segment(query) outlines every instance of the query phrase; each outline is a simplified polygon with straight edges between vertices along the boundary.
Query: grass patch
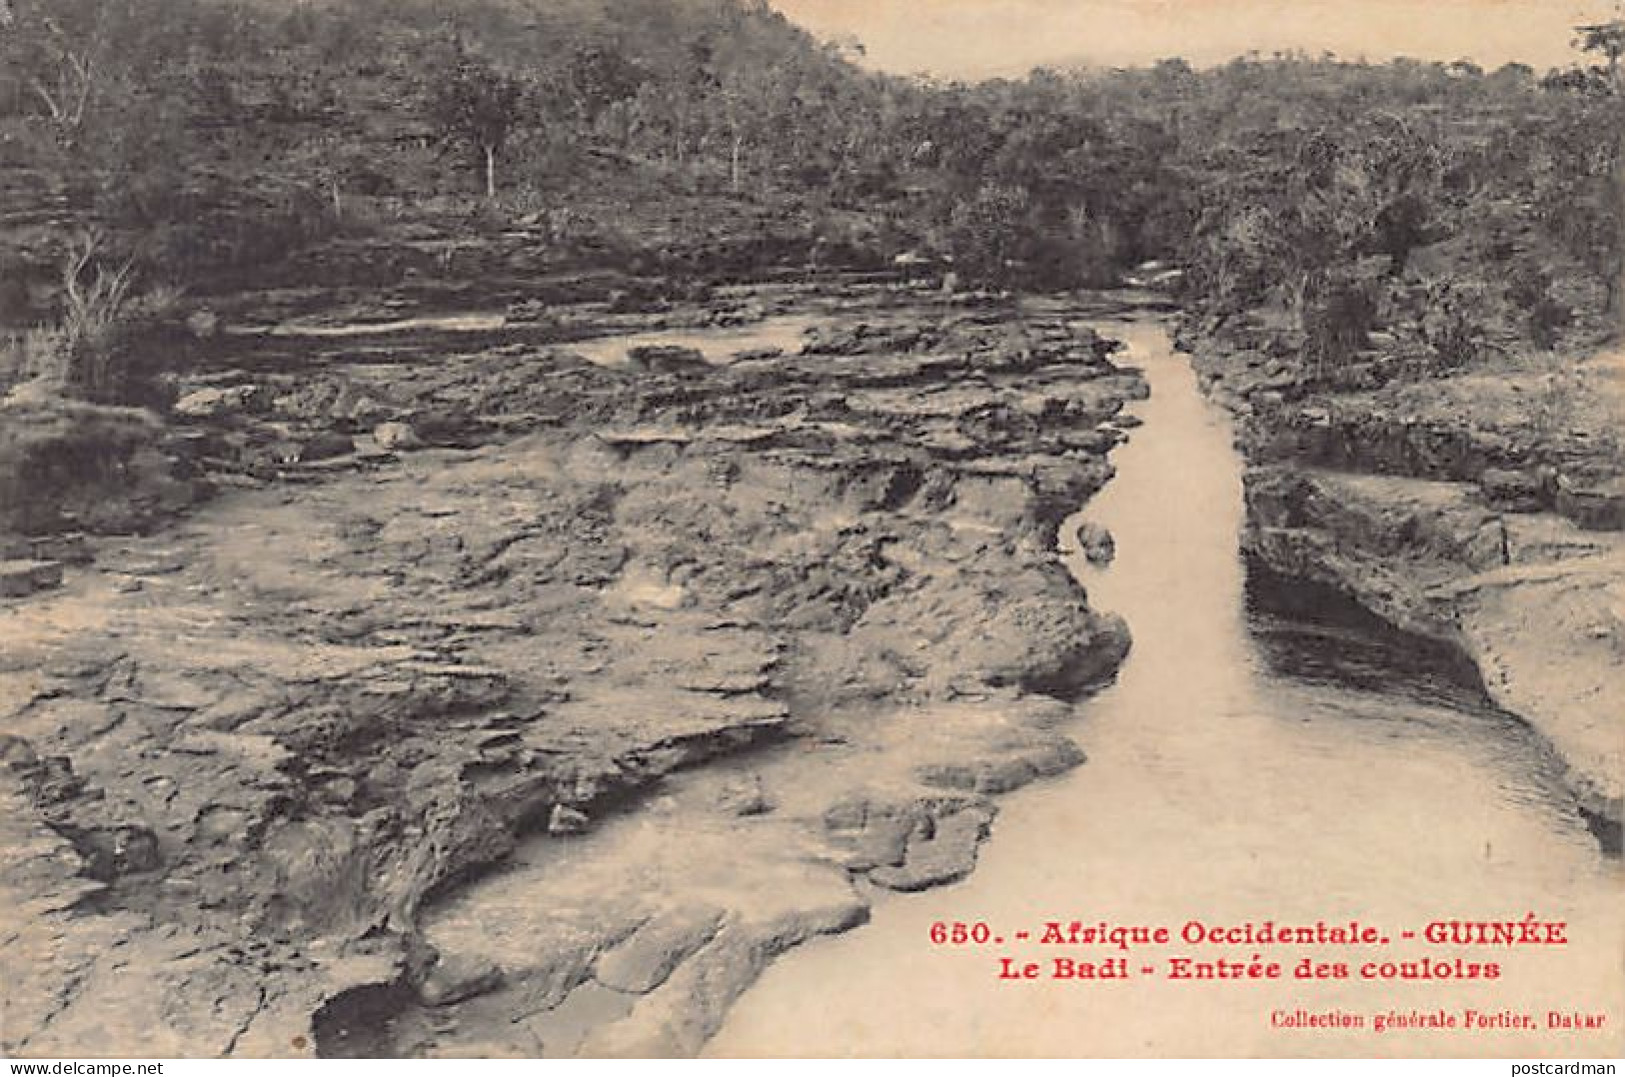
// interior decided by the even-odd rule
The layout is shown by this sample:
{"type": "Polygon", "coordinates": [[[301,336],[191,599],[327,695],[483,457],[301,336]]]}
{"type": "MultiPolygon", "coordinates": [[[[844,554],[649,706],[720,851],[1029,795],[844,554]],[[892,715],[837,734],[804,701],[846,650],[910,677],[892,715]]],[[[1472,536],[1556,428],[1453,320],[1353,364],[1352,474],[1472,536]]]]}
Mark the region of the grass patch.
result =
{"type": "Polygon", "coordinates": [[[65,529],[118,530],[137,527],[162,502],[179,494],[181,486],[168,476],[169,465],[154,449],[162,427],[156,415],[141,409],[110,406],[52,396],[36,383],[0,401],[0,529],[32,535],[65,529]]]}

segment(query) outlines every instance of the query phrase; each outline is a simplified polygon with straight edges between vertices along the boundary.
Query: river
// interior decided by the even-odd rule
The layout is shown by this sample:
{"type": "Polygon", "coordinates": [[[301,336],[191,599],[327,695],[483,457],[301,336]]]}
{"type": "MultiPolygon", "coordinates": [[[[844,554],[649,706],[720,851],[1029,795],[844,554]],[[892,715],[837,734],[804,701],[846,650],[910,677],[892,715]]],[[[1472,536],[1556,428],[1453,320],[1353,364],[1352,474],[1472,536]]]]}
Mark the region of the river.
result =
{"type": "Polygon", "coordinates": [[[879,895],[871,924],[785,954],[741,999],[708,1049],[712,1055],[1118,1056],[1123,1055],[1608,1055],[1621,1047],[1621,863],[1603,855],[1559,783],[1549,752],[1521,723],[1492,709],[1406,645],[1345,619],[1316,625],[1253,609],[1239,547],[1242,469],[1227,416],[1206,400],[1160,324],[1140,321],[1099,326],[1129,344],[1125,362],[1144,368],[1153,392],[1136,410],[1144,425],[1114,456],[1119,475],[1081,514],[1115,533],[1118,558],[1104,569],[1071,559],[1095,606],[1121,613],[1133,628],[1135,647],[1115,684],[1083,705],[1075,732],[1090,761],[1067,777],[1007,797],[977,870],[964,884],[916,896],[879,895]],[[1126,980],[1049,979],[1055,957],[1098,961],[1118,950],[1037,944],[1049,920],[1169,926],[1174,944],[1129,951],[1126,980]],[[1229,925],[1270,919],[1295,924],[1359,920],[1392,937],[1389,947],[1186,946],[1178,938],[1187,922],[1229,925]],[[1420,936],[1429,921],[1523,918],[1566,921],[1567,946],[1457,949],[1424,947],[1420,936]],[[1498,979],[1426,981],[1361,978],[1363,964],[1458,956],[1501,967],[1498,979]],[[1281,980],[1177,981],[1165,977],[1169,957],[1253,957],[1284,964],[1281,980]],[[1373,1031],[1377,1014],[1442,1009],[1459,1027],[1373,1031]],[[933,946],[933,924],[985,924],[1002,943],[933,946]],[[1603,1032],[1548,1031],[1550,1011],[1608,1013],[1603,1032]],[[1298,955],[1349,966],[1347,978],[1295,979],[1298,955]],[[1358,1016],[1359,1029],[1291,1027],[1300,1013],[1358,1016]],[[1040,966],[1038,980],[1000,980],[1000,957],[1040,966]],[[1531,1015],[1537,1029],[1460,1028],[1473,1008],[1492,1026],[1531,1015]]]}

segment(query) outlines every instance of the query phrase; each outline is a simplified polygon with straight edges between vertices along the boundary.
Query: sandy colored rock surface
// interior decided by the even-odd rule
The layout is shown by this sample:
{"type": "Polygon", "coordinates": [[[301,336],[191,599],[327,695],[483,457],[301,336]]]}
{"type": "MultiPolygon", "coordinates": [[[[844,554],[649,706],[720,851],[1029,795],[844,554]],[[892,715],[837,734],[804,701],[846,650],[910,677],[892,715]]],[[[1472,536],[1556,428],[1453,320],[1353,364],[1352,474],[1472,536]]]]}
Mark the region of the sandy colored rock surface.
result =
{"type": "Polygon", "coordinates": [[[17,907],[38,911],[2,943],[7,966],[32,970],[6,989],[5,1049],[23,1056],[82,1050],[90,1023],[112,1026],[111,1052],[168,1055],[693,1053],[768,959],[809,937],[862,922],[871,883],[908,890],[963,876],[994,817],[989,797],[1081,761],[1059,730],[1071,701],[1111,675],[1129,645],[1122,622],[1094,613],[1053,552],[1057,524],[1110,478],[1111,417],[1141,386],[1063,303],[976,309],[863,300],[854,311],[823,305],[819,346],[696,365],[660,351],[616,367],[526,345],[384,370],[366,361],[255,376],[270,412],[217,414],[201,429],[199,465],[227,489],[212,505],[148,538],[95,540],[93,566],[69,568],[62,587],[0,609],[0,707],[8,732],[0,789],[11,805],[4,884],[17,907]],[[339,446],[360,423],[408,422],[422,445],[392,457],[339,446]],[[254,445],[318,446],[261,466],[254,445]],[[841,804],[859,806],[852,826],[829,823],[841,804]]]}
{"type": "Polygon", "coordinates": [[[1246,548],[1277,571],[1337,586],[1400,628],[1453,644],[1473,660],[1492,699],[1527,720],[1550,741],[1568,766],[1570,782],[1589,811],[1617,822],[1625,792],[1625,749],[1616,700],[1625,698],[1625,535],[1588,531],[1554,515],[1500,515],[1465,485],[1282,468],[1256,470],[1249,477],[1250,526],[1246,548]]]}
{"type": "Polygon", "coordinates": [[[1400,629],[1446,643],[1471,664],[1489,697],[1541,733],[1563,762],[1570,787],[1608,846],[1618,847],[1625,789],[1625,658],[1625,543],[1618,490],[1625,463],[1617,431],[1620,397],[1610,355],[1561,359],[1562,370],[1509,369],[1494,376],[1476,373],[1356,392],[1317,392],[1259,355],[1196,339],[1196,365],[1209,389],[1239,414],[1248,459],[1246,552],[1276,574],[1330,585],[1400,629]]]}

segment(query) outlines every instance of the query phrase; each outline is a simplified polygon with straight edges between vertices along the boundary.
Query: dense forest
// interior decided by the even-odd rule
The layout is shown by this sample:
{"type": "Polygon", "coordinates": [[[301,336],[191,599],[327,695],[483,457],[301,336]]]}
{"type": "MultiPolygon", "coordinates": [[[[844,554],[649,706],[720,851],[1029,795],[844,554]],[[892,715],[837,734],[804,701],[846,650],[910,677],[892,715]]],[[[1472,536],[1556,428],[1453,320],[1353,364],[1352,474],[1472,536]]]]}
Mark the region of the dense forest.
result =
{"type": "Polygon", "coordinates": [[[1579,28],[1574,67],[1550,72],[1402,60],[1379,64],[1303,55],[1247,56],[1205,71],[1174,58],[1140,70],[1055,72],[965,86],[864,71],[857,42],[820,43],[757,0],[12,0],[0,10],[0,386],[49,372],[94,399],[129,395],[117,372],[150,326],[196,315],[212,294],[276,283],[326,245],[360,242],[369,252],[429,237],[496,235],[521,224],[545,235],[549,263],[748,276],[778,266],[934,266],[968,285],[1046,289],[1107,285],[1149,258],[1183,268],[1182,302],[1217,325],[1243,314],[1272,328],[1288,351],[1328,374],[1378,340],[1428,369],[1457,369],[1498,348],[1594,343],[1622,318],[1625,22],[1579,28]]]}

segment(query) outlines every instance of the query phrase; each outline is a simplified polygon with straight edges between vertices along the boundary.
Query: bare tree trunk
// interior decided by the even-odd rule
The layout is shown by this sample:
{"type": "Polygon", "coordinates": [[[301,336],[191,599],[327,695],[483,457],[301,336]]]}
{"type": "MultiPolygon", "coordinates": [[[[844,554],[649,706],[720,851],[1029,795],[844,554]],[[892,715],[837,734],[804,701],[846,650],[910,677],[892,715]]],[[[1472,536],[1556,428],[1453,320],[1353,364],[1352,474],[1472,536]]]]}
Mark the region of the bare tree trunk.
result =
{"type": "MultiPolygon", "coordinates": [[[[1613,285],[1610,291],[1616,336],[1620,341],[1625,342],[1625,131],[1621,131],[1616,148],[1616,158],[1613,178],[1619,216],[1616,256],[1618,260],[1613,285]]],[[[1625,96],[1625,87],[1621,87],[1622,96],[1625,96]]]]}
{"type": "Polygon", "coordinates": [[[485,163],[486,196],[488,200],[494,200],[496,196],[495,165],[496,152],[494,146],[488,145],[484,147],[485,163]]]}
{"type": "Polygon", "coordinates": [[[1620,124],[1615,147],[1615,157],[1612,181],[1619,216],[1616,237],[1616,264],[1607,299],[1614,322],[1616,339],[1625,344],[1625,68],[1620,67],[1621,52],[1612,48],[1608,53],[1610,80],[1614,96],[1615,123],[1620,124]]]}
{"type": "Polygon", "coordinates": [[[1307,273],[1292,282],[1290,289],[1289,304],[1294,326],[1297,332],[1306,333],[1308,328],[1309,295],[1312,285],[1307,273]]]}
{"type": "Polygon", "coordinates": [[[731,188],[734,193],[738,193],[741,185],[741,161],[743,146],[743,137],[737,134],[732,138],[730,150],[730,166],[731,188]]]}

